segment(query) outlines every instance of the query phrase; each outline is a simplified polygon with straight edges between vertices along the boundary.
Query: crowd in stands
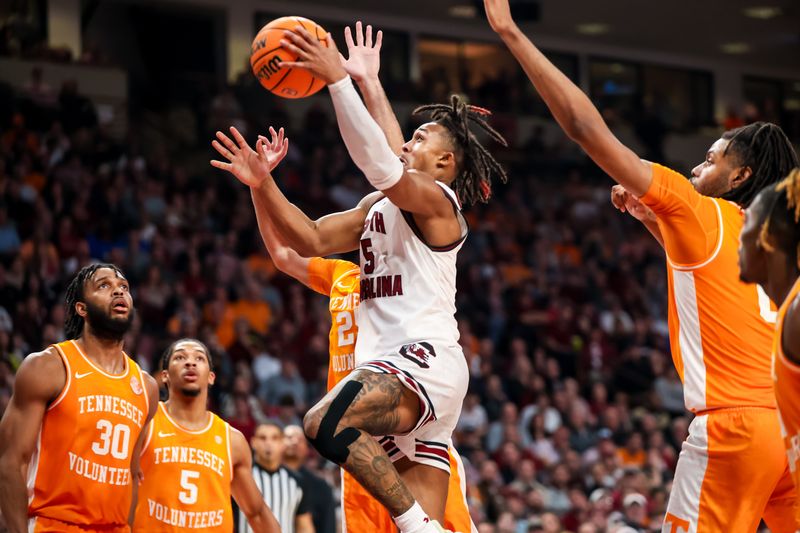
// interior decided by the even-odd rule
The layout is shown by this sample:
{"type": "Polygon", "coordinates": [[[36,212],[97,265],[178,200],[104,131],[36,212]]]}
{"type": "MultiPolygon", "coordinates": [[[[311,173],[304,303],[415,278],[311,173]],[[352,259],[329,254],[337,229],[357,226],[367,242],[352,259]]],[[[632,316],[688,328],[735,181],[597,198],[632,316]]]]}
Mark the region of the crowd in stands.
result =
{"type": "MultiPolygon", "coordinates": [[[[212,131],[235,123],[248,127],[248,139],[259,133],[254,124],[286,126],[292,149],[274,174],[288,198],[313,217],[353,206],[369,187],[350,160],[322,95],[299,124],[275,106],[264,112],[268,117],[248,116],[250,89],[242,84],[218,95],[198,117],[193,143],[155,142],[134,125],[125,140],[112,139],[83,104],[77,88],[44,106],[27,93],[18,93],[8,102],[0,137],[0,414],[10,398],[15,370],[24,356],[63,339],[64,289],[76,271],[92,260],[119,264],[131,282],[138,317],[125,342],[126,351],[152,372],[163,349],[177,337],[198,337],[211,347],[217,366],[217,382],[211,390],[212,407],[249,438],[259,422],[270,419],[285,425],[300,423],[305,412],[325,391],[330,321],[326,299],[276,271],[260,240],[248,190],[227,174],[210,168],[212,131]]],[[[480,533],[526,533],[659,531],[678,453],[690,420],[683,408],[682,386],[669,356],[664,258],[658,245],[632,218],[614,211],[609,200],[610,182],[573,152],[536,138],[503,150],[491,147],[509,169],[509,184],[495,183],[491,202],[467,209],[471,233],[459,257],[457,316],[472,379],[453,441],[465,461],[469,504],[480,533]]],[[[313,455],[308,465],[336,487],[339,479],[337,467],[313,455]]]]}

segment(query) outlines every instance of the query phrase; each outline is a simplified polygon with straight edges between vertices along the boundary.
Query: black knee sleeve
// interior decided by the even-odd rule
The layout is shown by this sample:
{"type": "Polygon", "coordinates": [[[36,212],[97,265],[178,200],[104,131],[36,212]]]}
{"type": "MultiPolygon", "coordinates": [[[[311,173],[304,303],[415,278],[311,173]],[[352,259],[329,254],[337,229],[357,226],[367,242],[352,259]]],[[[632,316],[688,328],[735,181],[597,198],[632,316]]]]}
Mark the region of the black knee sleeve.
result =
{"type": "Polygon", "coordinates": [[[335,434],[336,428],[344,414],[363,386],[360,382],[350,381],[345,384],[340,392],[331,403],[319,426],[316,438],[308,440],[322,456],[338,465],[344,464],[349,454],[348,446],[360,437],[361,433],[357,428],[348,427],[335,434]]]}

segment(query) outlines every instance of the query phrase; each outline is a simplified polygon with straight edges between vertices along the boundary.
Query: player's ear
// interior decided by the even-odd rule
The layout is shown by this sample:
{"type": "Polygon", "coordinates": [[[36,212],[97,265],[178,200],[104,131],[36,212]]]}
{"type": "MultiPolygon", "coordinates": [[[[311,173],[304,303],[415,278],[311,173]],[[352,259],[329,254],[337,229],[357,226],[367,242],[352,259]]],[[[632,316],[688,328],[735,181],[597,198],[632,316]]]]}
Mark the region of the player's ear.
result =
{"type": "Polygon", "coordinates": [[[78,316],[85,318],[87,315],[87,307],[85,303],[83,302],[76,302],[75,306],[75,310],[78,316]]]}
{"type": "Polygon", "coordinates": [[[166,369],[162,370],[160,374],[161,384],[165,386],[169,385],[168,384],[168,372],[166,369]]]}
{"type": "Polygon", "coordinates": [[[445,151],[440,154],[438,158],[436,163],[437,167],[444,170],[455,165],[455,154],[450,151],[445,151]]]}
{"type": "Polygon", "coordinates": [[[752,169],[748,166],[742,166],[744,167],[739,167],[734,171],[733,178],[731,182],[731,188],[737,188],[745,183],[747,179],[751,177],[752,173],[752,169]]]}
{"type": "Polygon", "coordinates": [[[214,385],[215,379],[215,372],[211,371],[209,372],[208,385],[210,386],[214,385]]]}

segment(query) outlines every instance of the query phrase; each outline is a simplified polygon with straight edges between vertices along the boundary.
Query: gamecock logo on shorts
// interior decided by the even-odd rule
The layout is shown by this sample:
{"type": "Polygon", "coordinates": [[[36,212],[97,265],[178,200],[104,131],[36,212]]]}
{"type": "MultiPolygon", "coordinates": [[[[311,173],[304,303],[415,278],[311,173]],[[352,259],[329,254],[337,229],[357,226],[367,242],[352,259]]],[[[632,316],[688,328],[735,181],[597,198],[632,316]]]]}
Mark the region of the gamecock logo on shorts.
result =
{"type": "Polygon", "coordinates": [[[402,356],[418,365],[422,368],[429,368],[428,361],[431,357],[435,357],[436,355],[432,345],[426,342],[420,342],[405,345],[400,348],[399,352],[402,356]]]}

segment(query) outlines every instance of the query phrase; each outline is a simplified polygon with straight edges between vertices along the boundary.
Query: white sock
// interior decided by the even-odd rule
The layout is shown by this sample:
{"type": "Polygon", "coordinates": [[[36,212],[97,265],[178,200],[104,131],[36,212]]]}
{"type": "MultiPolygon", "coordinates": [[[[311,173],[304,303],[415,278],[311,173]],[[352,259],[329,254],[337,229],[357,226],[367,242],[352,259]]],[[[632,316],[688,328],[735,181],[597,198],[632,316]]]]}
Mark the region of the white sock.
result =
{"type": "Polygon", "coordinates": [[[430,526],[430,519],[421,507],[418,502],[415,501],[411,508],[404,513],[398,516],[393,518],[401,533],[414,533],[428,531],[430,526]]]}

